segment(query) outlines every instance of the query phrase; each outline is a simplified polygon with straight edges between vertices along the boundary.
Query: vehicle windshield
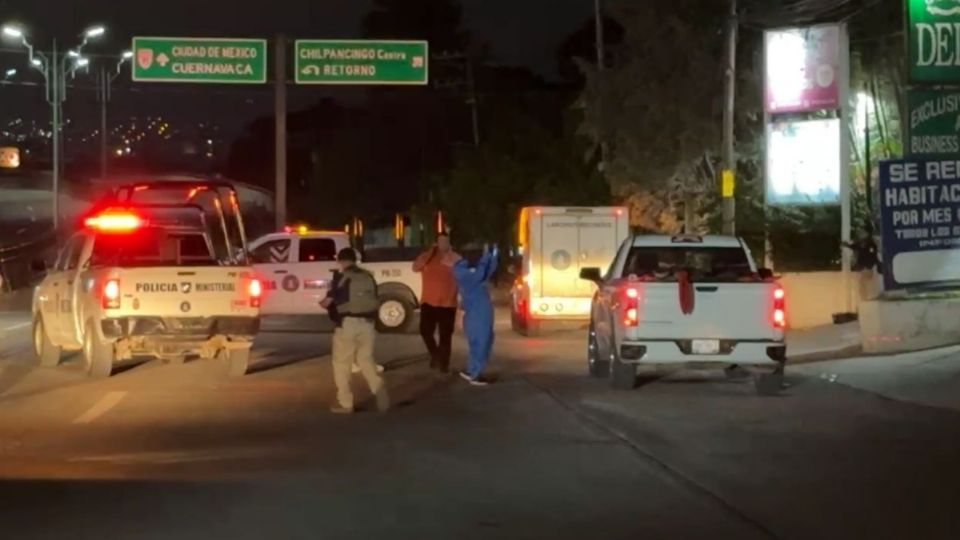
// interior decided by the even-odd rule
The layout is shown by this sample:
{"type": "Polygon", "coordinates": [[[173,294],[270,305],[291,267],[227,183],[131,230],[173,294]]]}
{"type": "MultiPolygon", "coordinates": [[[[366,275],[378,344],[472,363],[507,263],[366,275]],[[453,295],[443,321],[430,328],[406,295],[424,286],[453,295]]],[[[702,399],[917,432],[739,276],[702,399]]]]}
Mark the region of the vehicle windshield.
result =
{"type": "Polygon", "coordinates": [[[206,237],[200,232],[176,233],[156,228],[148,228],[129,234],[98,234],[95,239],[91,259],[91,266],[115,265],[132,266],[215,266],[220,264],[216,257],[212,254],[206,237]]]}
{"type": "Polygon", "coordinates": [[[739,247],[705,247],[687,244],[672,247],[633,247],[629,253],[622,277],[634,276],[641,279],[656,281],[676,281],[678,271],[686,269],[691,280],[697,282],[732,282],[755,278],[754,273],[744,250],[739,247]]]}

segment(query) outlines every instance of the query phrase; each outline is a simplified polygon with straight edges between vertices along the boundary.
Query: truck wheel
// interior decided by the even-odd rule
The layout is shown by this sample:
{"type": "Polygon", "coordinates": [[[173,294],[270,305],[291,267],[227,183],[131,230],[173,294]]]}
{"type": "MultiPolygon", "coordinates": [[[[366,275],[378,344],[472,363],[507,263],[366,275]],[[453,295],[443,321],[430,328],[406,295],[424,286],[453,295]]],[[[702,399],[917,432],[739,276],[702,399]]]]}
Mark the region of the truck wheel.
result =
{"type": "Polygon", "coordinates": [[[783,366],[781,364],[774,372],[755,375],[754,380],[755,388],[758,395],[763,396],[774,396],[779,395],[783,388],[785,379],[783,366]]]}
{"type": "Polygon", "coordinates": [[[239,349],[228,349],[224,351],[223,356],[227,365],[227,374],[231,377],[241,377],[247,374],[250,361],[251,352],[251,348],[243,348],[239,349]]]}
{"type": "Polygon", "coordinates": [[[114,359],[115,361],[115,351],[112,343],[104,342],[96,331],[93,323],[88,323],[84,334],[83,345],[83,356],[87,373],[94,378],[107,378],[112,374],[114,359]]]}
{"type": "Polygon", "coordinates": [[[54,345],[49,338],[41,315],[37,314],[34,319],[33,324],[33,344],[35,356],[40,366],[47,367],[54,367],[58,366],[61,359],[62,349],[54,345]]]}
{"type": "Polygon", "coordinates": [[[636,387],[637,369],[637,365],[623,363],[616,355],[616,353],[612,353],[610,362],[611,382],[612,388],[616,390],[632,390],[636,387]]]}
{"type": "Polygon", "coordinates": [[[377,330],[382,333],[403,333],[407,331],[412,324],[415,307],[403,295],[391,293],[386,293],[381,296],[377,319],[377,330]]]}
{"type": "Polygon", "coordinates": [[[600,359],[598,345],[594,329],[592,322],[588,335],[587,357],[588,361],[588,370],[590,375],[599,378],[607,378],[610,374],[610,361],[607,359],[600,359]]]}

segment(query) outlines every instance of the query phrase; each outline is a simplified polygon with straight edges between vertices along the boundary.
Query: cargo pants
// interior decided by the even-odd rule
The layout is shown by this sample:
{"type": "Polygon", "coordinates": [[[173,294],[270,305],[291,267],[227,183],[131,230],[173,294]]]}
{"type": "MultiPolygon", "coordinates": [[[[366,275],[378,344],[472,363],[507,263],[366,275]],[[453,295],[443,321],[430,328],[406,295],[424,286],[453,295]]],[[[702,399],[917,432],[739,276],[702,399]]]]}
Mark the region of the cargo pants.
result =
{"type": "Polygon", "coordinates": [[[378,409],[385,412],[389,407],[389,400],[383,378],[378,372],[374,357],[374,346],[376,331],[374,322],[363,318],[345,317],[341,326],[336,329],[333,337],[332,364],[339,406],[349,409],[354,409],[354,398],[351,386],[352,365],[356,363],[376,400],[378,409]]]}

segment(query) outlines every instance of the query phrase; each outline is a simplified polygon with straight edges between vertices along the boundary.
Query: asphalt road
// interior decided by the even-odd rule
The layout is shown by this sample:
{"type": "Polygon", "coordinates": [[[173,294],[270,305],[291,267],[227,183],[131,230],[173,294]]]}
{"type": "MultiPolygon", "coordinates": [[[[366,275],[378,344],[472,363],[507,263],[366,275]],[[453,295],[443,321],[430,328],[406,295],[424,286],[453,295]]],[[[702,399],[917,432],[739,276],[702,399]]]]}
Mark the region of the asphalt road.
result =
{"type": "Polygon", "coordinates": [[[634,392],[614,392],[604,382],[584,377],[582,333],[571,330],[531,341],[514,337],[501,326],[492,370],[498,382],[486,388],[472,388],[457,378],[429,374],[416,336],[381,336],[378,347],[396,409],[382,416],[369,409],[347,418],[326,412],[333,396],[327,335],[315,332],[265,333],[258,343],[253,375],[227,380],[214,363],[194,362],[178,366],[149,361],[106,380],[90,381],[81,375],[74,359],[55,369],[34,368],[29,357],[29,334],[23,314],[3,314],[0,323],[0,536],[12,538],[224,539],[301,538],[818,538],[959,538],[960,420],[955,412],[906,404],[817,379],[791,377],[791,387],[779,398],[757,398],[749,381],[727,381],[722,374],[682,374],[645,383],[634,392]]]}

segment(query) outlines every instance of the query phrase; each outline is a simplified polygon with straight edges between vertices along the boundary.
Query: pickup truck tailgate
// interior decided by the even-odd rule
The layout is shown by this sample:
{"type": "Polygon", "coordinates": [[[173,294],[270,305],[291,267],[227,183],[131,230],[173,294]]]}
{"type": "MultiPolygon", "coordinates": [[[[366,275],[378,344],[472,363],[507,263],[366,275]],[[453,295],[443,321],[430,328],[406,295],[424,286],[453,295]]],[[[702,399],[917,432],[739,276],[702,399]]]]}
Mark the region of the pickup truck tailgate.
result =
{"type": "Polygon", "coordinates": [[[230,315],[239,316],[257,316],[259,310],[250,304],[249,285],[253,275],[250,269],[215,267],[159,267],[148,268],[125,269],[118,272],[121,295],[121,311],[127,315],[139,313],[154,316],[202,317],[230,315]]]}
{"type": "Polygon", "coordinates": [[[711,283],[693,284],[693,312],[684,315],[681,307],[679,285],[674,282],[662,283],[638,283],[634,285],[638,292],[638,326],[628,330],[628,338],[651,339],[724,339],[747,340],[772,340],[783,334],[774,327],[775,292],[777,285],[770,283],[711,283]]]}

